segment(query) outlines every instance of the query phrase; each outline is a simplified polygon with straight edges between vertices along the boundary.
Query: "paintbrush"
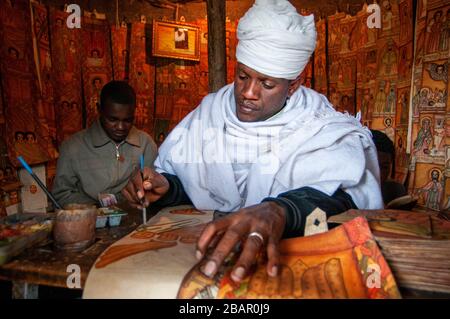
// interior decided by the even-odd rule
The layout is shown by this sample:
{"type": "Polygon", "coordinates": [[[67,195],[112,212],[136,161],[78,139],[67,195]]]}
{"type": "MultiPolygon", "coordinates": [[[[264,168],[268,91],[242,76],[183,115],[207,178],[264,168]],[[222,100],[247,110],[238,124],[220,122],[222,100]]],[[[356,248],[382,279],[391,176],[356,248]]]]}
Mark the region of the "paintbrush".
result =
{"type": "Polygon", "coordinates": [[[58,209],[62,209],[62,208],[59,204],[54,197],[42,182],[36,174],[35,175],[31,168],[22,157],[23,156],[19,156],[18,159],[22,165],[37,183],[40,187],[43,190],[53,203],[54,207],[58,209]]]}
{"type": "MultiPolygon", "coordinates": [[[[142,201],[143,208],[142,209],[143,220],[143,224],[145,224],[147,220],[146,212],[145,201],[145,189],[144,191],[144,197],[142,201]]],[[[142,181],[143,183],[144,181],[143,171],[144,169],[144,156],[142,153],[140,156],[140,170],[142,181]]]]}

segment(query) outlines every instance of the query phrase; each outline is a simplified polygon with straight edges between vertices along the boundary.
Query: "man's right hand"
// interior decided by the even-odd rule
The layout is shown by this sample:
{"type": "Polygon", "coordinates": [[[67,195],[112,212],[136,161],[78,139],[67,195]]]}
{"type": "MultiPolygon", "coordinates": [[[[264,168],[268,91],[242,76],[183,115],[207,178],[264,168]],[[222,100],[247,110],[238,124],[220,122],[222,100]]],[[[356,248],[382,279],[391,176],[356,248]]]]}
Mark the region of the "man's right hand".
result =
{"type": "Polygon", "coordinates": [[[122,191],[121,191],[132,207],[140,209],[144,207],[148,207],[150,203],[155,202],[167,193],[169,189],[169,182],[165,177],[151,168],[145,167],[142,173],[137,169],[135,171],[132,175],[128,183],[122,191]]]}

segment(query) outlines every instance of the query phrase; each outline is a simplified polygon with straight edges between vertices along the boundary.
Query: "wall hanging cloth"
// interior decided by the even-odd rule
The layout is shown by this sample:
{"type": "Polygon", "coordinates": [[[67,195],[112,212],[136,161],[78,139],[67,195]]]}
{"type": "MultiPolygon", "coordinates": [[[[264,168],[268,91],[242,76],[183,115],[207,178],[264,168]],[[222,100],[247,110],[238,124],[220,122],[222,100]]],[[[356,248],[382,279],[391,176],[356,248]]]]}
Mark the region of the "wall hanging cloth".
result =
{"type": "Polygon", "coordinates": [[[111,26],[112,51],[113,57],[114,80],[128,80],[129,74],[129,69],[128,65],[129,59],[129,48],[127,45],[127,29],[126,25],[118,27],[116,26],[111,26]]]}
{"type": "Polygon", "coordinates": [[[150,34],[150,28],[146,28],[146,24],[137,22],[132,24],[131,29],[130,62],[130,84],[136,92],[136,104],[135,123],[136,127],[148,133],[153,137],[154,107],[155,69],[154,64],[150,64],[151,53],[150,48],[151,39],[150,34]]]}
{"type": "Polygon", "coordinates": [[[82,50],[80,28],[69,29],[66,24],[67,13],[51,8],[50,13],[51,47],[53,68],[55,111],[57,135],[57,140],[59,145],[66,139],[73,134],[82,129],[82,125],[83,121],[82,116],[82,97],[81,76],[82,50]]]}
{"type": "Polygon", "coordinates": [[[42,110],[42,102],[40,98],[35,63],[33,57],[33,49],[31,32],[24,32],[24,30],[32,31],[29,1],[22,0],[13,2],[5,1],[0,3],[0,29],[2,41],[1,60],[2,85],[4,92],[6,126],[8,151],[12,164],[18,166],[17,156],[21,155],[30,164],[42,163],[50,159],[48,147],[48,126],[42,110]]]}
{"type": "Polygon", "coordinates": [[[86,126],[88,127],[96,120],[98,115],[97,108],[100,102],[100,94],[102,87],[112,79],[111,51],[110,34],[110,29],[107,20],[103,20],[87,17],[82,17],[81,40],[81,46],[83,59],[82,70],[84,101],[86,109],[86,126]]]}

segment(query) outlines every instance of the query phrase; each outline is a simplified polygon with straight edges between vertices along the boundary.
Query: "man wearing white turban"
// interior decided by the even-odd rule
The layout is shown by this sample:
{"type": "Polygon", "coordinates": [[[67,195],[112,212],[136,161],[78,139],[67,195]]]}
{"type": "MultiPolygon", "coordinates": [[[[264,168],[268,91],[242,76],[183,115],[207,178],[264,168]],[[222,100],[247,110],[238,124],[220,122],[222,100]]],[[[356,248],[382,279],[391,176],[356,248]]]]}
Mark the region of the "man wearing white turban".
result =
{"type": "MultiPolygon", "coordinates": [[[[369,130],[361,125],[356,118],[335,111],[324,96],[300,85],[300,75],[315,48],[316,36],[313,16],[301,16],[287,0],[256,0],[254,5],[239,22],[237,33],[239,42],[236,52],[237,62],[235,82],[206,97],[198,107],[179,123],[162,145],[155,164],[156,170],[144,169],[143,179],[136,173],[122,192],[132,205],[139,208],[152,204],[164,206],[191,203],[199,209],[229,212],[209,224],[202,233],[197,244],[197,257],[206,259],[202,271],[208,276],[213,276],[225,258],[238,243],[242,243],[242,250],[230,277],[237,282],[243,279],[260,251],[264,251],[268,256],[267,273],[274,277],[278,271],[278,244],[281,238],[304,235],[306,224],[319,208],[329,216],[351,208],[378,209],[383,207],[379,183],[379,170],[376,152],[369,130]],[[205,257],[206,249],[216,242],[214,251],[205,257]]],[[[312,221],[320,224],[321,217],[312,221]]]]}

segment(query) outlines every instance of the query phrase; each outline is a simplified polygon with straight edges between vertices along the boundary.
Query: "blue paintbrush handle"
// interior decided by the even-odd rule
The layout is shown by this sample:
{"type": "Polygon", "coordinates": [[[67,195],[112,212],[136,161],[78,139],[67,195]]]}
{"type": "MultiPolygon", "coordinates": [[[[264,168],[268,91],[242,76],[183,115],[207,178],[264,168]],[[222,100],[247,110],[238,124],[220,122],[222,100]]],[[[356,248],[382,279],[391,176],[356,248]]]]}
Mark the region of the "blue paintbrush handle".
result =
{"type": "Polygon", "coordinates": [[[144,167],[144,156],[142,153],[140,156],[140,170],[143,171],[144,167]]]}
{"type": "Polygon", "coordinates": [[[33,172],[31,168],[26,162],[21,155],[20,157],[19,155],[18,159],[22,165],[27,171],[29,173],[32,175],[33,175],[33,172]]]}
{"type": "Polygon", "coordinates": [[[45,186],[42,182],[37,175],[35,175],[31,168],[26,162],[21,155],[20,157],[19,155],[18,159],[22,165],[37,183],[40,187],[43,190],[53,203],[55,207],[55,208],[59,209],[63,209],[62,208],[50,192],[45,186]]]}

